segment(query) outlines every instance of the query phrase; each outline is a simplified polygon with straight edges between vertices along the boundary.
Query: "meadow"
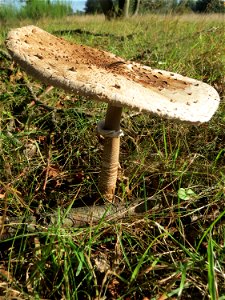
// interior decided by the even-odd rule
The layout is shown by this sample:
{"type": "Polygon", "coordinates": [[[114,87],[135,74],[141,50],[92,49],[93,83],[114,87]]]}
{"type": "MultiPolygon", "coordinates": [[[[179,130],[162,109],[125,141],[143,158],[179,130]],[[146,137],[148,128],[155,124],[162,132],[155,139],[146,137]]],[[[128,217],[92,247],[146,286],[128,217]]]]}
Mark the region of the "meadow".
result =
{"type": "Polygon", "coordinates": [[[58,19],[46,17],[36,20],[11,18],[3,22],[0,31],[0,221],[1,228],[0,249],[0,299],[141,299],[146,300],[185,299],[225,299],[225,134],[225,24],[224,15],[189,15],[148,15],[106,22],[103,16],[71,16],[58,19]],[[109,220],[104,215],[97,224],[92,223],[75,228],[65,228],[61,223],[60,209],[70,210],[80,206],[90,205],[102,199],[97,187],[103,140],[96,133],[96,123],[104,117],[105,104],[85,99],[45,85],[28,76],[11,58],[7,52],[4,43],[10,28],[33,24],[73,42],[87,45],[112,52],[126,59],[140,62],[153,68],[164,69],[201,80],[215,87],[221,98],[221,105],[210,122],[199,125],[187,124],[159,118],[149,115],[124,111],[121,126],[125,133],[121,141],[120,168],[116,192],[117,201],[128,206],[137,200],[150,204],[146,211],[138,215],[109,220]],[[54,226],[43,223],[37,229],[31,220],[53,211],[58,211],[58,220],[54,226]]]}

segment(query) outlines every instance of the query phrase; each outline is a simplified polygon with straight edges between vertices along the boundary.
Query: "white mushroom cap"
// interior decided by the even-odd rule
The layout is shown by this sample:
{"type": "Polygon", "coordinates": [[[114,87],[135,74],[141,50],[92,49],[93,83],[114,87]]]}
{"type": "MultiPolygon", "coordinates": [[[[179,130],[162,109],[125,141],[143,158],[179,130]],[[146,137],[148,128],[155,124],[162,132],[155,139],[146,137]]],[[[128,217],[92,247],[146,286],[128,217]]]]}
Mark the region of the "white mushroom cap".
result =
{"type": "Polygon", "coordinates": [[[11,30],[6,41],[6,45],[13,58],[30,74],[44,82],[71,92],[86,96],[91,99],[95,99],[109,103],[114,106],[123,107],[127,107],[136,110],[155,114],[164,117],[179,119],[183,121],[198,122],[205,122],[209,120],[218,108],[219,102],[219,96],[214,88],[200,81],[167,71],[155,70],[137,63],[128,62],[110,53],[81,45],[73,44],[60,38],[56,37],[37,27],[33,26],[27,26],[20,28],[11,30]]]}

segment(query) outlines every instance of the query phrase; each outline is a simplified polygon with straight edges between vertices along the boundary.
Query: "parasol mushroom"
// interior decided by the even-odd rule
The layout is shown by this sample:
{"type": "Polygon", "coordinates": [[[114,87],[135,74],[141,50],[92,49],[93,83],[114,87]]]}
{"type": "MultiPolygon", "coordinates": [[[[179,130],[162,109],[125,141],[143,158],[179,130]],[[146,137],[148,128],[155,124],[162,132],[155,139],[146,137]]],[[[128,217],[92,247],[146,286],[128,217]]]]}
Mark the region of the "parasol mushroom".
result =
{"type": "Polygon", "coordinates": [[[196,123],[208,122],[219,106],[219,96],[214,88],[202,82],[171,72],[159,70],[154,70],[147,66],[125,60],[113,54],[86,46],[75,44],[52,35],[36,26],[27,26],[11,30],[6,41],[6,45],[11,55],[29,74],[46,83],[86,97],[90,99],[107,102],[108,106],[105,120],[98,123],[98,130],[105,138],[99,184],[99,188],[103,196],[111,201],[114,195],[117,177],[119,158],[120,137],[123,133],[119,126],[123,107],[127,107],[133,110],[150,113],[158,116],[196,123]]]}

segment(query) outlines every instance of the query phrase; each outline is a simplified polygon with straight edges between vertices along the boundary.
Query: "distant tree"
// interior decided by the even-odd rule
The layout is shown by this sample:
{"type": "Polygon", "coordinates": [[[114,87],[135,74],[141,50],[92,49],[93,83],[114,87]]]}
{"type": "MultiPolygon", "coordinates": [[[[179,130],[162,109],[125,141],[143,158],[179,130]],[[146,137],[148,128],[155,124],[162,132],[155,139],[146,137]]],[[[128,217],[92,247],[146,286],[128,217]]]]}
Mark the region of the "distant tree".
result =
{"type": "Polygon", "coordinates": [[[109,20],[116,17],[117,15],[114,4],[112,0],[100,0],[98,1],[107,20],[109,20]]]}
{"type": "Polygon", "coordinates": [[[225,2],[222,0],[213,0],[208,4],[207,8],[207,12],[223,13],[225,13],[225,2]]]}
{"type": "Polygon", "coordinates": [[[187,13],[193,11],[193,9],[195,5],[195,1],[193,0],[180,0],[180,2],[178,2],[175,0],[174,0],[173,11],[176,13],[180,14],[187,13]]]}
{"type": "Polygon", "coordinates": [[[102,10],[105,15],[106,19],[110,20],[110,19],[114,18],[123,17],[128,17],[131,12],[131,15],[137,15],[139,10],[141,0],[119,0],[115,1],[111,0],[99,0],[102,10]]]}
{"type": "Polygon", "coordinates": [[[183,14],[181,13],[186,13],[192,11],[194,6],[195,6],[195,0],[147,0],[141,0],[140,11],[143,13],[153,12],[154,13],[168,13],[173,12],[183,14]]]}
{"type": "Polygon", "coordinates": [[[150,12],[163,12],[163,13],[174,10],[174,8],[178,5],[176,0],[142,0],[141,5],[141,12],[145,13],[150,12]]]}
{"type": "Polygon", "coordinates": [[[102,13],[102,8],[98,0],[87,0],[85,4],[85,13],[90,14],[102,13]]]}
{"type": "Polygon", "coordinates": [[[119,12],[120,16],[127,17],[128,17],[129,14],[130,0],[120,0],[119,3],[119,12]],[[121,4],[121,8],[120,6],[121,4]]]}
{"type": "Polygon", "coordinates": [[[204,12],[202,13],[209,12],[225,12],[224,1],[220,0],[198,0],[196,3],[195,7],[195,11],[200,12],[204,12]]]}
{"type": "Polygon", "coordinates": [[[200,0],[196,1],[195,11],[196,10],[198,12],[206,12],[208,4],[212,1],[210,0],[200,0]]]}
{"type": "Polygon", "coordinates": [[[134,12],[134,16],[136,16],[138,14],[140,7],[141,0],[135,0],[134,2],[134,6],[133,10],[134,12]]]}

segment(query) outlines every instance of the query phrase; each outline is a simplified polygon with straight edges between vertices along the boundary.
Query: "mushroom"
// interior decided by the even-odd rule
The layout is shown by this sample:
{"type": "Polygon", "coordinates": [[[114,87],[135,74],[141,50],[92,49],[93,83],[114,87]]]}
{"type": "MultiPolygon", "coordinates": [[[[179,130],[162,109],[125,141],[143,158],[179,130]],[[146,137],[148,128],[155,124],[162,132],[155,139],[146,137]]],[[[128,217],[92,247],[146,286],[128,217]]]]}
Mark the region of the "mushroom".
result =
{"type": "Polygon", "coordinates": [[[83,45],[74,44],[61,38],[54,36],[36,26],[27,26],[11,30],[6,41],[6,45],[11,55],[29,74],[46,83],[89,98],[108,103],[105,120],[98,123],[98,132],[105,137],[101,171],[99,181],[99,190],[107,200],[112,201],[114,197],[119,160],[120,137],[124,134],[120,128],[120,121],[123,107],[127,107],[133,110],[150,113],[158,116],[196,123],[208,122],[219,106],[219,96],[214,88],[202,82],[174,73],[155,69],[133,62],[127,61],[113,54],[83,45]]]}

